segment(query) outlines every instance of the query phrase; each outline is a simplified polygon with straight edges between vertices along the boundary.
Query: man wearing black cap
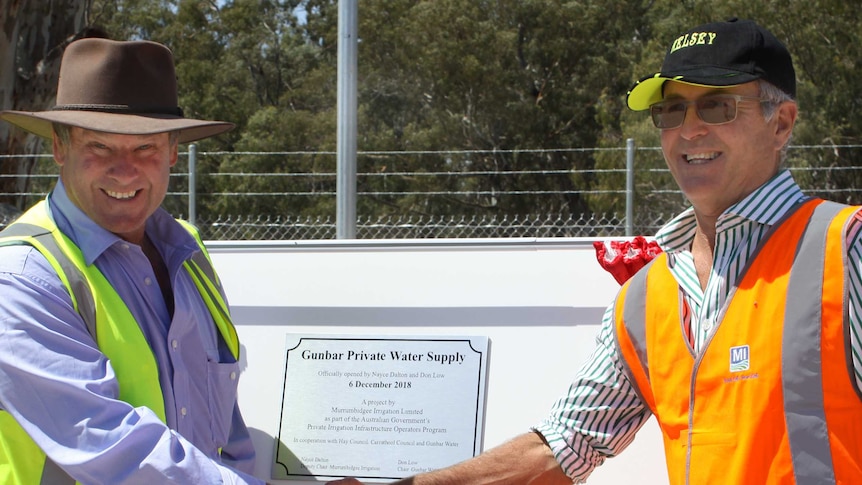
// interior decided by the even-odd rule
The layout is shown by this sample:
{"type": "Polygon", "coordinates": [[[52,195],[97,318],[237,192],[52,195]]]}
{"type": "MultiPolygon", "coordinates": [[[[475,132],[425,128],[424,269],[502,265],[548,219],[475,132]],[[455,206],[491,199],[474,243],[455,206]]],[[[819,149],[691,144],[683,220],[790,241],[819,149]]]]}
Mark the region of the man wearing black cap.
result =
{"type": "Polygon", "coordinates": [[[606,458],[620,454],[648,418],[654,415],[662,431],[670,484],[801,484],[862,483],[862,245],[858,209],[805,196],[782,164],[797,115],[795,74],[789,52],[772,34],[751,21],[734,20],[697,26],[672,41],[660,72],[639,81],[628,94],[628,106],[635,111],[647,110],[660,133],[665,161],[691,206],[661,229],[655,237],[664,252],[625,283],[605,315],[596,351],[543,423],[530,432],[459,465],[396,482],[417,485],[559,483],[583,482],[606,458]]]}
{"type": "Polygon", "coordinates": [[[179,144],[217,135],[234,127],[229,123],[186,118],[179,107],[172,53],[162,44],[144,41],[120,42],[96,38],[76,40],[66,48],[61,64],[56,107],[42,112],[2,111],[0,118],[50,140],[61,177],[49,196],[0,233],[0,481],[17,485],[44,484],[263,484],[252,475],[255,453],[237,403],[240,347],[223,291],[196,230],[160,208],[168,187],[170,169],[177,161],[179,144]]]}

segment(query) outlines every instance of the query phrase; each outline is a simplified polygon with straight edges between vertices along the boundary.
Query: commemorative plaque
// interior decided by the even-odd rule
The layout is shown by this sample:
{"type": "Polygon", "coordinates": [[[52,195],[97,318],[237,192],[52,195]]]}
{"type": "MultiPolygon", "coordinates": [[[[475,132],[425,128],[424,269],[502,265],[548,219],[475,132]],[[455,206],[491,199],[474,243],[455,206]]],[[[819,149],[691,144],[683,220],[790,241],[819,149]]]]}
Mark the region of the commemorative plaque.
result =
{"type": "Polygon", "coordinates": [[[287,338],[282,407],[271,478],[282,479],[325,479],[350,476],[366,481],[387,482],[457,463],[481,453],[485,403],[485,382],[489,343],[487,337],[311,335],[289,334],[287,338]]]}

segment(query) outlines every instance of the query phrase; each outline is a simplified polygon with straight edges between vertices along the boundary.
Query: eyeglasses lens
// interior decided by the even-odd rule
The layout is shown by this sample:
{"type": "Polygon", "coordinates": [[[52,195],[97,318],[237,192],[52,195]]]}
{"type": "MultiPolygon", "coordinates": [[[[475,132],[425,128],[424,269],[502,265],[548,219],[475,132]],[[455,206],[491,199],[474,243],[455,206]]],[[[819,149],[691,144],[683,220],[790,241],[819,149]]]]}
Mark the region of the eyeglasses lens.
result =
{"type": "Polygon", "coordinates": [[[691,101],[677,100],[660,102],[650,106],[650,113],[655,126],[660,129],[672,129],[681,126],[685,118],[689,104],[695,104],[697,115],[704,122],[710,124],[724,124],[735,120],[737,113],[737,98],[730,96],[710,96],[691,101]]]}

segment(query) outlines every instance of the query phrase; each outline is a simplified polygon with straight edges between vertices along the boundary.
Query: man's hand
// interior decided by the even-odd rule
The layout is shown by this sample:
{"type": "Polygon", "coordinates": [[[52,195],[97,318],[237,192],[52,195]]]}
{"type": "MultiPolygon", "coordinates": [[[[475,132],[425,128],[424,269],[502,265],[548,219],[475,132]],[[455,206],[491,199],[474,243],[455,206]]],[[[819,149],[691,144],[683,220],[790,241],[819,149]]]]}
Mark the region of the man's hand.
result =
{"type": "MultiPolygon", "coordinates": [[[[571,485],[572,481],[563,472],[543,438],[537,432],[527,432],[505,443],[472,458],[452,466],[402,479],[389,485],[461,485],[484,484],[507,485],[571,485]]],[[[335,485],[363,485],[360,481],[353,478],[345,478],[327,483],[335,485]]]]}

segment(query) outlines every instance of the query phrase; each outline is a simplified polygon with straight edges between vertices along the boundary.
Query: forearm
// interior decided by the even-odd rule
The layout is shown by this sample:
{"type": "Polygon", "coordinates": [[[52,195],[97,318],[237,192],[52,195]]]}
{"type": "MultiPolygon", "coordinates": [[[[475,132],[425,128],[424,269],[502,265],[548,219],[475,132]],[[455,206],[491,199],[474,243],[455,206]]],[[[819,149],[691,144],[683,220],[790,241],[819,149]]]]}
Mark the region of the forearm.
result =
{"type": "Polygon", "coordinates": [[[569,485],[573,482],[567,477],[557,463],[551,451],[538,433],[530,432],[519,436],[474,458],[444,469],[422,474],[396,482],[395,485],[495,485],[518,484],[569,485]]]}

